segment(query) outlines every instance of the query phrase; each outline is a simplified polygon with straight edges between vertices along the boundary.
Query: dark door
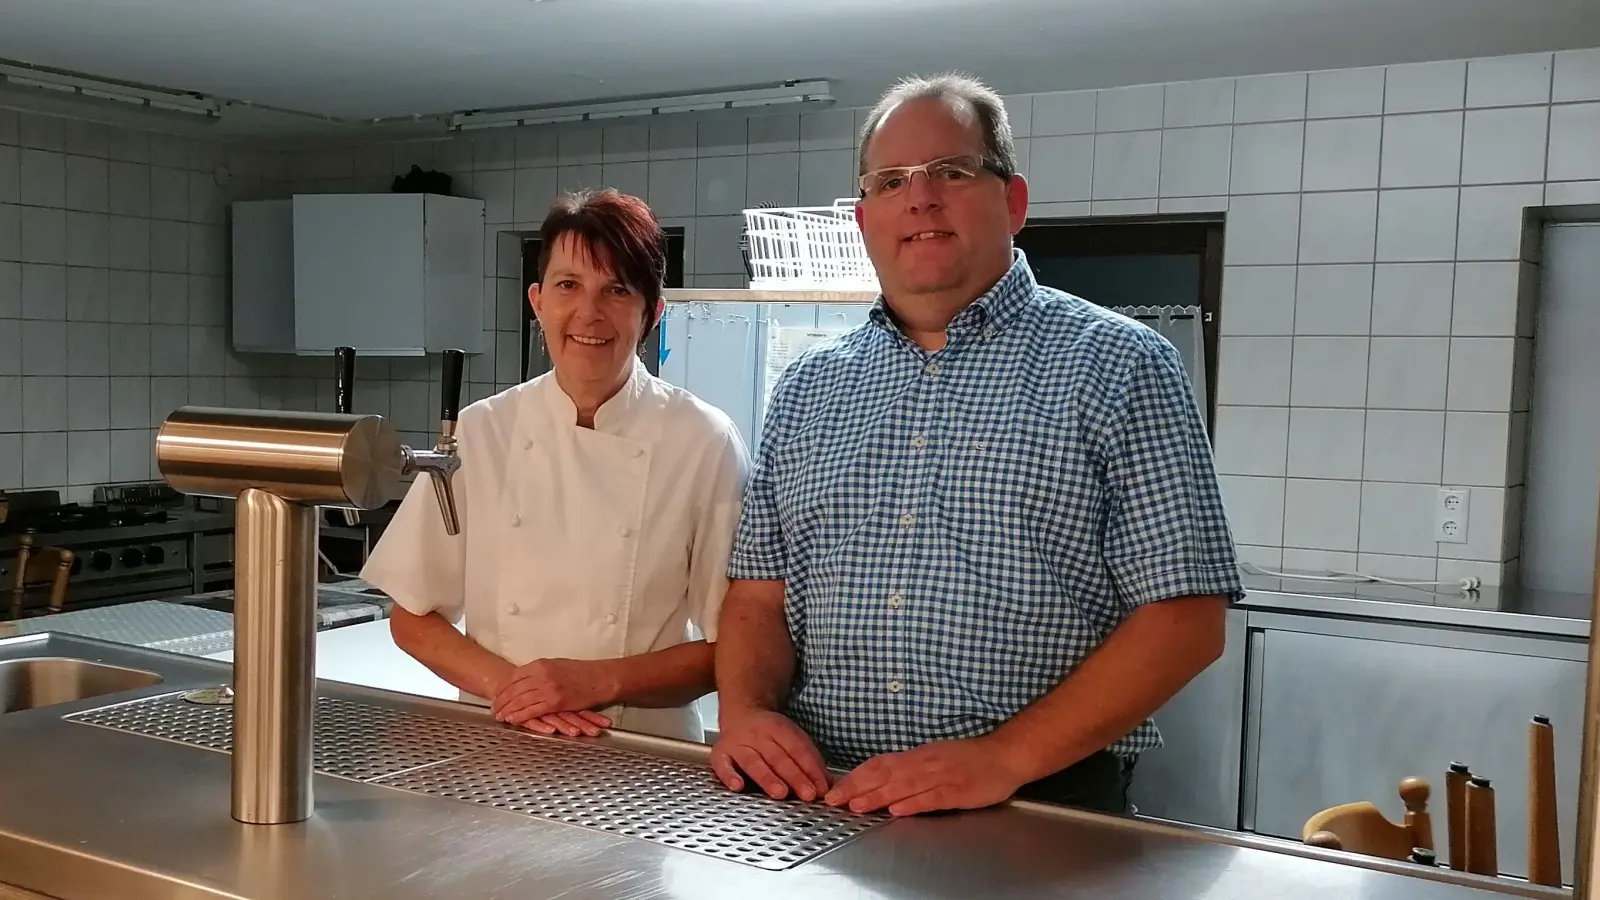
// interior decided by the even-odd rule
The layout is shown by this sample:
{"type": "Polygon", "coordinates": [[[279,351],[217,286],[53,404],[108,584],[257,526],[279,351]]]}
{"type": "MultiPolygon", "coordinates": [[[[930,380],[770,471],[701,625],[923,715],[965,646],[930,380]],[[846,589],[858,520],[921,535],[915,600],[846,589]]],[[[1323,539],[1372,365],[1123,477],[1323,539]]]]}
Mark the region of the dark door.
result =
{"type": "Polygon", "coordinates": [[[1017,236],[1014,244],[1026,254],[1037,281],[1105,307],[1159,306],[1194,306],[1200,308],[1204,362],[1207,430],[1214,433],[1222,267],[1222,222],[1172,222],[1144,223],[1061,220],[1030,222],[1017,236]]]}
{"type": "MultiPolygon", "coordinates": [[[[551,366],[549,354],[537,321],[530,308],[525,306],[526,313],[522,324],[520,374],[523,382],[549,371],[551,366]]],[[[666,228],[666,274],[664,287],[669,288],[683,288],[684,270],[685,236],[682,227],[666,228]]],[[[522,296],[526,297],[529,287],[538,281],[539,275],[537,268],[541,241],[536,237],[528,237],[523,242],[522,296]]],[[[638,353],[651,375],[659,375],[660,343],[660,330],[658,326],[646,335],[638,353]]]]}

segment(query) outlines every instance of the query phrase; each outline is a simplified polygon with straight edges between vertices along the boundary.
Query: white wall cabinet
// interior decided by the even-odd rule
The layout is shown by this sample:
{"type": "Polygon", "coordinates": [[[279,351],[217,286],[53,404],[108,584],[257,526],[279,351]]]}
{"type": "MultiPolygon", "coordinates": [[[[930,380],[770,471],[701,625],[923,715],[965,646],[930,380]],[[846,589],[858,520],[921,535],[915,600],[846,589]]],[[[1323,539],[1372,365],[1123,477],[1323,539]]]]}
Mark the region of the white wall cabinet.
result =
{"type": "Polygon", "coordinates": [[[236,351],[320,355],[346,345],[367,356],[413,356],[453,349],[483,353],[484,204],[482,200],[426,194],[315,194],[280,200],[239,202],[232,205],[232,343],[236,351]]]}

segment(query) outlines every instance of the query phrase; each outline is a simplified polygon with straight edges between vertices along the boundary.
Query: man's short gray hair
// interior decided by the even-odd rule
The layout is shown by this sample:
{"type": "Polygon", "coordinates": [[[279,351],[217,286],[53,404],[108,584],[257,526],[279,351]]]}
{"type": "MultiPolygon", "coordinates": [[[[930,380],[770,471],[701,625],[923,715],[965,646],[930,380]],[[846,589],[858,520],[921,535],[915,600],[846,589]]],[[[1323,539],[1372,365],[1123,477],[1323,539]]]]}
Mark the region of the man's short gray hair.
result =
{"type": "Polygon", "coordinates": [[[982,133],[986,155],[1008,175],[1017,173],[1016,151],[1006,109],[1001,96],[975,77],[957,72],[951,72],[932,76],[915,76],[902,79],[885,92],[868,117],[861,132],[858,174],[865,174],[868,146],[871,138],[885,117],[897,106],[907,101],[926,98],[935,98],[964,103],[975,113],[982,133]]]}

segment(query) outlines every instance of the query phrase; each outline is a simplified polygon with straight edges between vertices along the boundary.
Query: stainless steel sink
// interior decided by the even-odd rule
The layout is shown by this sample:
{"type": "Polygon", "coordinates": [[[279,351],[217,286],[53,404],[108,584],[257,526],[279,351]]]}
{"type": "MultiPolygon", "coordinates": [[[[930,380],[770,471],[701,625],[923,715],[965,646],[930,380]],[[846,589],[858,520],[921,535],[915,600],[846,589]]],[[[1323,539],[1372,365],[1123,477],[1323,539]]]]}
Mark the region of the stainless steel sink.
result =
{"type": "Polygon", "coordinates": [[[161,676],[151,672],[61,657],[0,660],[0,714],[64,703],[155,685],[163,680],[161,676]]]}

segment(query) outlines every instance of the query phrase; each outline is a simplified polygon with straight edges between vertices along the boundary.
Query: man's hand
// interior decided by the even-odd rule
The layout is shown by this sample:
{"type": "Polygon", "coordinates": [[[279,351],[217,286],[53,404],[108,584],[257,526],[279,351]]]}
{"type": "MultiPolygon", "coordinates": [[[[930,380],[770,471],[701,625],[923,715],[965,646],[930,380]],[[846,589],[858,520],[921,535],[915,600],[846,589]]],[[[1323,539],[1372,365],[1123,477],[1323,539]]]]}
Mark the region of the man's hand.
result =
{"type": "Polygon", "coordinates": [[[616,679],[607,661],[589,661],[565,659],[539,659],[511,670],[496,688],[491,698],[491,711],[496,719],[546,734],[561,733],[573,736],[580,734],[595,736],[613,723],[593,709],[610,705],[616,692],[616,679]]]}
{"type": "Polygon", "coordinates": [[[721,716],[721,731],[710,757],[712,768],[720,779],[730,790],[743,791],[747,776],[774,799],[784,799],[791,790],[801,799],[809,802],[823,796],[829,785],[828,773],[819,752],[808,735],[788,718],[776,712],[761,710],[737,712],[724,709],[721,716]]]}
{"type": "Polygon", "coordinates": [[[905,752],[885,754],[869,759],[846,776],[824,797],[829,806],[848,806],[853,812],[864,813],[886,808],[891,815],[904,816],[940,810],[981,808],[1004,802],[1026,783],[996,744],[987,737],[933,742],[905,752]]]}

